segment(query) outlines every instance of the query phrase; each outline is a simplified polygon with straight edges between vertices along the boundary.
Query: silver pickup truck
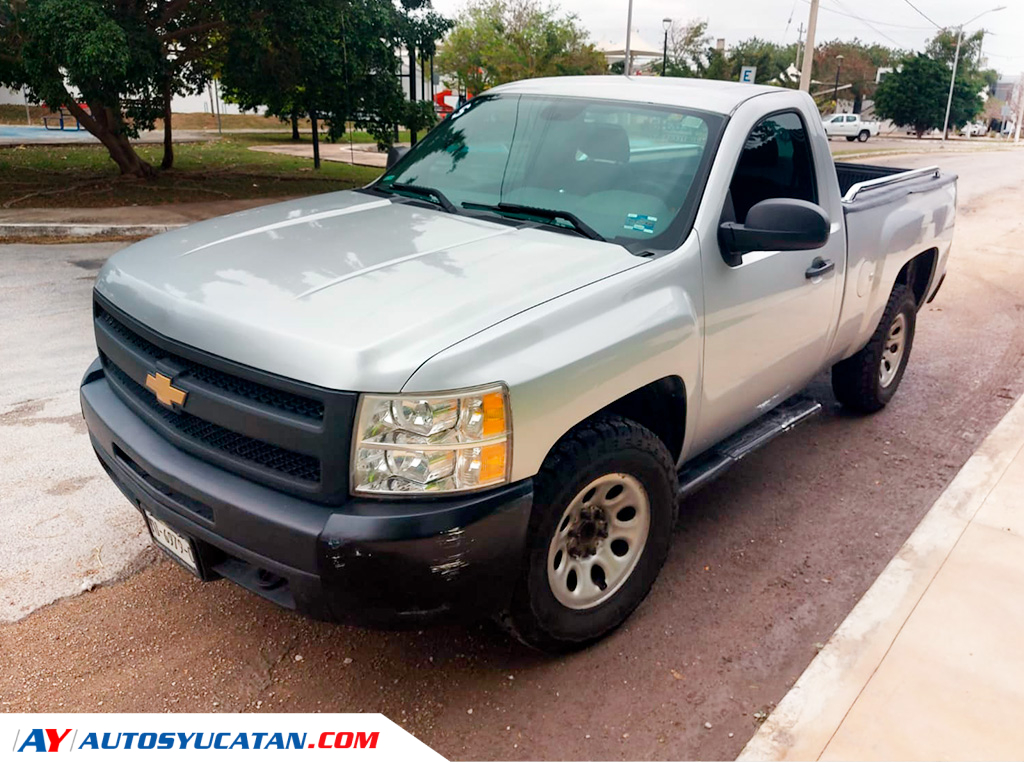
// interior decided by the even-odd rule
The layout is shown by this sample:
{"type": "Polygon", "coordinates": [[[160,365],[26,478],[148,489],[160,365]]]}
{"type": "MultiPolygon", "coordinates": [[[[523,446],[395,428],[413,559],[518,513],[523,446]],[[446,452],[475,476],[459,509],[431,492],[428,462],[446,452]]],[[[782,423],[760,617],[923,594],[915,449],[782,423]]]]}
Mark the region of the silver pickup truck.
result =
{"type": "Polygon", "coordinates": [[[829,367],[837,400],[857,412],[875,412],[894,396],[910,356],[918,308],[933,298],[944,277],[954,224],[956,178],[933,168],[910,171],[833,163],[819,115],[809,95],[794,90],[681,79],[596,77],[532,80],[495,88],[457,110],[366,188],[282,203],[214,219],[132,245],[108,260],[95,286],[94,320],[99,356],[82,381],[81,401],[94,449],[109,475],[142,514],[157,544],[200,579],[227,578],[279,604],[327,619],[362,624],[411,624],[443,616],[493,615],[524,642],[552,652],[580,647],[613,630],[644,600],[665,560],[682,498],[758,446],[821,408],[799,393],[816,374],[829,367]]]}

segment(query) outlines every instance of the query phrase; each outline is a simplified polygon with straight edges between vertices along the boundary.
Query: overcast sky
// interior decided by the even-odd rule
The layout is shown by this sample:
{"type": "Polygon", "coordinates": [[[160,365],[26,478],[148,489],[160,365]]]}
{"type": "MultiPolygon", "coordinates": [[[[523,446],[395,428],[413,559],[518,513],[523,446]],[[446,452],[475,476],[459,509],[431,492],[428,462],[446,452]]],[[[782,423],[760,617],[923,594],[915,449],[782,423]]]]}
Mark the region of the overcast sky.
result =
{"type": "MultiPolygon", "coordinates": [[[[806,28],[809,10],[809,0],[634,0],[633,32],[659,50],[662,46],[662,18],[669,17],[679,20],[707,19],[712,37],[724,37],[729,45],[746,38],[756,36],[783,43],[795,42],[801,21],[806,28]]],[[[907,49],[920,49],[935,30],[934,26],[911,7],[907,0],[821,0],[816,40],[857,38],[907,49]]],[[[965,27],[967,34],[983,28],[987,31],[983,51],[989,65],[1005,75],[1018,75],[1024,68],[1024,0],[908,0],[936,23],[945,27],[960,24],[986,9],[1006,5],[1005,9],[982,17],[965,27]]],[[[561,0],[554,3],[566,11],[576,13],[595,41],[624,41],[628,0],[561,0]]],[[[434,8],[449,16],[455,16],[466,0],[433,0],[434,8]]]]}

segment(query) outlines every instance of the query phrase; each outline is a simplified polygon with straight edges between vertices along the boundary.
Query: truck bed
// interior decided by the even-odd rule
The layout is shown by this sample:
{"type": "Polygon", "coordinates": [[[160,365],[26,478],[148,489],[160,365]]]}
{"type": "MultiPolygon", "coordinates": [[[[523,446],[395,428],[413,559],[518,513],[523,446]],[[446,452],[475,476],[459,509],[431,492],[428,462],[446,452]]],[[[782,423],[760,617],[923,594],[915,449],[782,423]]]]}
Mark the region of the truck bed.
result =
{"type": "Polygon", "coordinates": [[[875,206],[912,192],[921,192],[951,182],[952,178],[942,173],[937,166],[928,166],[916,169],[909,169],[838,162],[835,165],[843,203],[848,211],[855,207],[859,209],[875,206]]]}
{"type": "Polygon", "coordinates": [[[851,188],[860,182],[871,181],[899,173],[907,172],[913,169],[869,165],[844,162],[835,162],[837,174],[841,195],[845,197],[851,188]]]}

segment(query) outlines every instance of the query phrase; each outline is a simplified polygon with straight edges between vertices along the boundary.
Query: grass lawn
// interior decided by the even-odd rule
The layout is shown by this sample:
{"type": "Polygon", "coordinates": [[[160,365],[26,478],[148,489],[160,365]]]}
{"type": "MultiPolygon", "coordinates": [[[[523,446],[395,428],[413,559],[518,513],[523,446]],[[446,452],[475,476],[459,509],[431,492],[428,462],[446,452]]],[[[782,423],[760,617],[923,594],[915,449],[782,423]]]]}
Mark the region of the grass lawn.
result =
{"type": "MultiPolygon", "coordinates": [[[[228,199],[301,196],[354,187],[368,183],[380,174],[380,169],[325,162],[319,172],[313,169],[311,160],[253,151],[247,147],[260,143],[283,143],[290,139],[290,131],[279,134],[230,134],[208,141],[175,145],[175,168],[150,180],[127,179],[119,176],[117,168],[101,145],[29,145],[0,147],[0,207],[96,207],[158,204],[228,199]]],[[[160,145],[138,145],[138,152],[151,164],[157,167],[163,154],[160,145]]]]}

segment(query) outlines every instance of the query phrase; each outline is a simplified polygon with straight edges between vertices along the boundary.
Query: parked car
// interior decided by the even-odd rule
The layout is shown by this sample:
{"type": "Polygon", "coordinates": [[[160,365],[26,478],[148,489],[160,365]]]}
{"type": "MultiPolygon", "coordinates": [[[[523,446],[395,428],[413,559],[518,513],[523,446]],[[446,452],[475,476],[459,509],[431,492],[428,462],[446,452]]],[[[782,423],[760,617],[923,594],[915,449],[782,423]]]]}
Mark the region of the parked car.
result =
{"type": "Polygon", "coordinates": [[[968,123],[963,126],[960,131],[962,135],[970,137],[981,136],[985,136],[988,132],[988,125],[980,122],[968,123]]]}
{"type": "Polygon", "coordinates": [[[859,114],[838,114],[823,119],[823,123],[827,137],[844,137],[849,141],[858,140],[865,143],[871,136],[877,136],[880,130],[880,123],[873,121],[863,121],[859,114]]]}
{"type": "Polygon", "coordinates": [[[459,108],[368,187],[280,203],[206,221],[129,246],[108,260],[95,283],[94,323],[99,355],[81,382],[82,409],[97,456],[115,483],[142,514],[157,544],[200,580],[226,578],[285,607],[341,622],[401,625],[449,616],[491,615],[529,645],[556,652],[589,644],[617,627],[643,600],[665,562],[682,499],[751,451],[820,410],[801,390],[823,369],[830,369],[835,397],[852,411],[876,412],[893,398],[909,362],[919,308],[934,297],[945,275],[955,217],[955,177],[933,166],[913,171],[833,162],[814,102],[803,91],[702,80],[574,77],[524,81],[492,89],[459,108]]]}

